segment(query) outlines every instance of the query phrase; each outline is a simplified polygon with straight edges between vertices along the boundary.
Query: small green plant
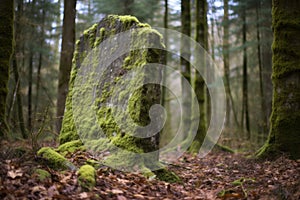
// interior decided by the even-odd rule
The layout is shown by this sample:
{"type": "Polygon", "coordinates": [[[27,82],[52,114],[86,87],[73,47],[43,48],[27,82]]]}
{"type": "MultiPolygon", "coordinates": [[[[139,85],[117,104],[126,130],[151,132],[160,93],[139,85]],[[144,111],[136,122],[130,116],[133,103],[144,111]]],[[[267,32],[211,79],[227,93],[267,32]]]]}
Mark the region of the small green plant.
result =
{"type": "Polygon", "coordinates": [[[241,178],[236,180],[232,182],[233,185],[241,187],[242,190],[244,194],[245,198],[247,198],[248,194],[247,195],[247,190],[245,189],[244,184],[246,182],[254,182],[256,181],[252,178],[242,178],[244,177],[241,178]]]}

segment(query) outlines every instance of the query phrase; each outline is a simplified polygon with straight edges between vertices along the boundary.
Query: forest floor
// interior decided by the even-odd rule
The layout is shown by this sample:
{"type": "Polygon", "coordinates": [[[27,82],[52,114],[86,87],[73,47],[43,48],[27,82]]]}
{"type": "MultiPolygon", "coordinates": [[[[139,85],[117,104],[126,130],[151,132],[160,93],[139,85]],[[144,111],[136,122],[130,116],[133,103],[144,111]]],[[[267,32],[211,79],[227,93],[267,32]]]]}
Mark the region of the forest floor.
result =
{"type": "MultiPolygon", "coordinates": [[[[169,183],[157,180],[150,180],[139,174],[117,171],[104,166],[99,168],[97,172],[96,188],[95,186],[92,191],[84,191],[78,184],[76,170],[55,171],[42,164],[32,152],[20,153],[15,149],[7,148],[7,146],[12,146],[7,143],[0,147],[1,152],[0,157],[0,199],[109,199],[123,200],[130,199],[231,199],[300,199],[300,160],[294,161],[282,156],[272,161],[248,159],[240,154],[235,154],[216,151],[212,152],[205,157],[201,158],[187,154],[183,155],[177,162],[169,166],[169,169],[176,173],[180,177],[182,181],[178,183],[169,183]],[[37,168],[46,170],[52,175],[43,179],[43,180],[34,173],[37,168]]],[[[81,162],[89,157],[88,153],[80,152],[76,152],[67,156],[76,164],[80,165],[81,162]]]]}

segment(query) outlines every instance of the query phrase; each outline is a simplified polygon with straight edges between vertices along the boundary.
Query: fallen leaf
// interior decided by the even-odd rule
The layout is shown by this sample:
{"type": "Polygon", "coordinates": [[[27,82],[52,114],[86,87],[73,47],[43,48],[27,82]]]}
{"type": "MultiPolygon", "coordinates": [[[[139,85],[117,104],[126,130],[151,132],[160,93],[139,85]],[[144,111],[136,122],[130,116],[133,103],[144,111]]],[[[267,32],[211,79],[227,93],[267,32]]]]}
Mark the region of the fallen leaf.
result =
{"type": "Polygon", "coordinates": [[[125,193],[121,190],[117,189],[113,189],[110,191],[114,194],[122,194],[125,193]]]}
{"type": "Polygon", "coordinates": [[[13,170],[7,172],[7,176],[13,179],[15,179],[17,177],[21,177],[23,174],[22,170],[20,169],[16,170],[15,171],[13,170]]]}

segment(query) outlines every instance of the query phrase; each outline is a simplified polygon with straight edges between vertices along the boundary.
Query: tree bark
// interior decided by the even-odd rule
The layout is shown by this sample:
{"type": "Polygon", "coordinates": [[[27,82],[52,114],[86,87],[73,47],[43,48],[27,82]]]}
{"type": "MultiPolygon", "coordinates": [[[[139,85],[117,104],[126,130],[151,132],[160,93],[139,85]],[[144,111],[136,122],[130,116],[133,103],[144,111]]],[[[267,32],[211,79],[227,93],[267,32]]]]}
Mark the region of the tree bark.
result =
{"type": "MultiPolygon", "coordinates": [[[[34,115],[36,116],[38,111],[39,97],[40,91],[41,77],[41,73],[43,58],[43,51],[39,52],[38,68],[37,72],[36,89],[36,95],[35,102],[34,115]]],[[[43,49],[45,39],[44,35],[45,17],[46,13],[45,12],[45,8],[43,8],[42,15],[41,33],[40,38],[40,48],[43,49]]]]}
{"type": "Polygon", "coordinates": [[[23,138],[28,138],[28,134],[26,130],[23,112],[23,104],[21,92],[21,83],[19,73],[19,69],[20,65],[18,65],[17,59],[17,55],[23,55],[23,53],[22,49],[25,49],[20,46],[24,45],[21,38],[22,33],[21,28],[21,18],[24,14],[23,10],[24,10],[23,0],[18,0],[17,3],[17,10],[15,26],[15,49],[13,57],[13,64],[12,62],[13,72],[16,86],[16,92],[15,90],[16,96],[16,102],[18,122],[21,133],[23,138]]]}
{"type": "Polygon", "coordinates": [[[272,11],[273,20],[274,38],[272,47],[273,53],[273,69],[272,78],[274,87],[273,92],[273,105],[272,109],[270,133],[267,141],[257,154],[257,155],[262,157],[271,156],[275,156],[284,153],[290,155],[291,158],[298,159],[300,158],[300,123],[299,125],[300,117],[300,47],[299,43],[300,27],[300,13],[299,9],[300,5],[300,1],[296,0],[291,0],[287,1],[283,0],[273,0],[272,11]]]}
{"type": "Polygon", "coordinates": [[[72,61],[74,49],[75,39],[75,30],[76,8],[76,0],[64,0],[64,14],[63,25],[62,46],[59,70],[58,96],[57,103],[57,132],[60,132],[62,120],[64,113],[66,98],[67,96],[71,69],[72,65],[72,61]]]}
{"type": "Polygon", "coordinates": [[[250,139],[250,127],[249,114],[248,95],[248,82],[247,63],[247,49],[246,45],[247,41],[247,37],[246,14],[246,7],[247,6],[243,5],[242,12],[242,17],[243,25],[242,29],[243,35],[243,93],[242,98],[243,96],[242,105],[242,113],[241,120],[242,128],[244,128],[244,121],[246,125],[247,136],[247,139],[250,139]]]}
{"type": "Polygon", "coordinates": [[[229,4],[228,0],[224,0],[224,6],[223,31],[223,54],[224,74],[224,81],[226,96],[226,116],[225,123],[226,127],[229,127],[230,123],[230,115],[232,109],[235,124],[239,127],[239,124],[237,118],[236,110],[235,110],[233,98],[231,93],[230,80],[230,75],[229,48],[229,4]]]}
{"type": "MultiPolygon", "coordinates": [[[[182,79],[181,83],[182,95],[182,113],[186,113],[185,117],[186,116],[188,116],[181,120],[183,120],[183,135],[187,136],[189,132],[191,123],[191,118],[189,114],[191,113],[191,90],[190,85],[186,84],[184,84],[184,80],[185,80],[189,83],[191,83],[191,78],[190,63],[184,58],[190,58],[190,45],[189,41],[185,41],[182,37],[181,42],[181,56],[180,60],[182,79]]],[[[191,35],[191,27],[190,0],[182,0],[181,3],[181,32],[186,35],[190,37],[191,35]]]]}
{"type": "Polygon", "coordinates": [[[0,50],[0,102],[0,137],[7,136],[9,129],[6,120],[6,98],[8,93],[7,86],[9,78],[9,71],[10,61],[13,51],[13,33],[14,11],[14,1],[8,0],[3,0],[0,5],[0,41],[1,45],[0,50]]]}
{"type": "MultiPolygon", "coordinates": [[[[198,153],[200,149],[206,135],[207,125],[207,120],[206,104],[207,100],[206,95],[206,89],[205,82],[201,74],[196,70],[195,75],[195,83],[194,81],[195,93],[199,104],[200,118],[197,133],[189,149],[189,152],[194,153],[198,153]]],[[[199,42],[204,49],[208,50],[208,36],[207,13],[207,4],[206,0],[196,0],[196,42],[199,42]]],[[[200,58],[195,58],[198,59],[202,59],[200,58]]],[[[206,58],[201,58],[204,59],[206,58]]]]}
{"type": "Polygon", "coordinates": [[[33,71],[33,52],[30,52],[29,59],[29,65],[28,80],[28,84],[27,101],[27,128],[29,132],[30,134],[32,130],[32,85],[33,79],[32,81],[33,71]]]}
{"type": "Polygon", "coordinates": [[[264,91],[262,70],[263,70],[261,54],[261,45],[260,28],[259,19],[260,5],[260,1],[258,1],[256,7],[256,19],[257,39],[257,52],[258,58],[259,76],[260,93],[261,99],[261,105],[262,119],[262,123],[263,133],[266,133],[267,131],[267,125],[268,121],[267,117],[266,108],[265,96],[264,91]]]}

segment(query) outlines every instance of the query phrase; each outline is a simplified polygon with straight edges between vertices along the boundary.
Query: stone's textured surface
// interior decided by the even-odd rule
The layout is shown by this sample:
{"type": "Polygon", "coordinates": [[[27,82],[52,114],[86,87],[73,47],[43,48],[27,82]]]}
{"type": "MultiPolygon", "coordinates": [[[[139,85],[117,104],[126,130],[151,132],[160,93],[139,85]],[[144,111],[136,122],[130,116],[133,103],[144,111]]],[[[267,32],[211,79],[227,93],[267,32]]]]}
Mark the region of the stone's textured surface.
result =
{"type": "MultiPolygon", "coordinates": [[[[65,143],[80,139],[94,151],[99,151],[108,150],[112,152],[117,147],[129,151],[116,154],[106,160],[108,162],[121,161],[125,159],[127,163],[140,159],[129,153],[144,153],[158,151],[159,134],[151,135],[145,131],[145,135],[149,134],[152,137],[140,138],[135,136],[151,123],[149,115],[149,111],[152,105],[160,103],[160,84],[143,84],[146,83],[154,83],[160,83],[161,79],[161,70],[158,66],[153,70],[146,66],[150,63],[162,63],[162,51],[163,47],[161,35],[146,24],[140,23],[135,17],[129,16],[120,16],[110,15],[84,32],[83,36],[77,41],[73,61],[73,66],[70,79],[70,87],[68,97],[66,103],[66,108],[60,135],[60,145],[65,143]],[[76,86],[75,80],[80,74],[85,73],[85,69],[98,67],[106,61],[102,61],[107,59],[120,49],[125,48],[127,43],[129,44],[127,51],[115,59],[107,66],[102,66],[100,78],[97,71],[85,80],[82,80],[81,85],[76,86]],[[86,111],[76,107],[77,119],[74,119],[74,97],[83,97],[82,105],[92,102],[91,106],[95,112],[80,115],[86,111]],[[115,41],[111,38],[115,35],[129,30],[133,31],[129,43],[124,41],[115,41]],[[114,46],[106,51],[102,49],[96,48],[106,40],[110,40],[114,46]],[[86,99],[89,92],[96,88],[93,99],[86,99]],[[83,128],[79,137],[77,128],[78,122],[83,128]],[[93,123],[92,115],[96,115],[97,123],[93,123]],[[140,48],[144,46],[152,46],[157,48],[140,48]],[[109,104],[117,105],[119,106],[109,106],[109,104]],[[95,83],[94,75],[97,78],[95,83]],[[99,126],[102,131],[99,131],[99,126]]],[[[146,164],[148,161],[140,161],[146,164]]],[[[124,163],[119,163],[120,167],[124,163]]]]}

